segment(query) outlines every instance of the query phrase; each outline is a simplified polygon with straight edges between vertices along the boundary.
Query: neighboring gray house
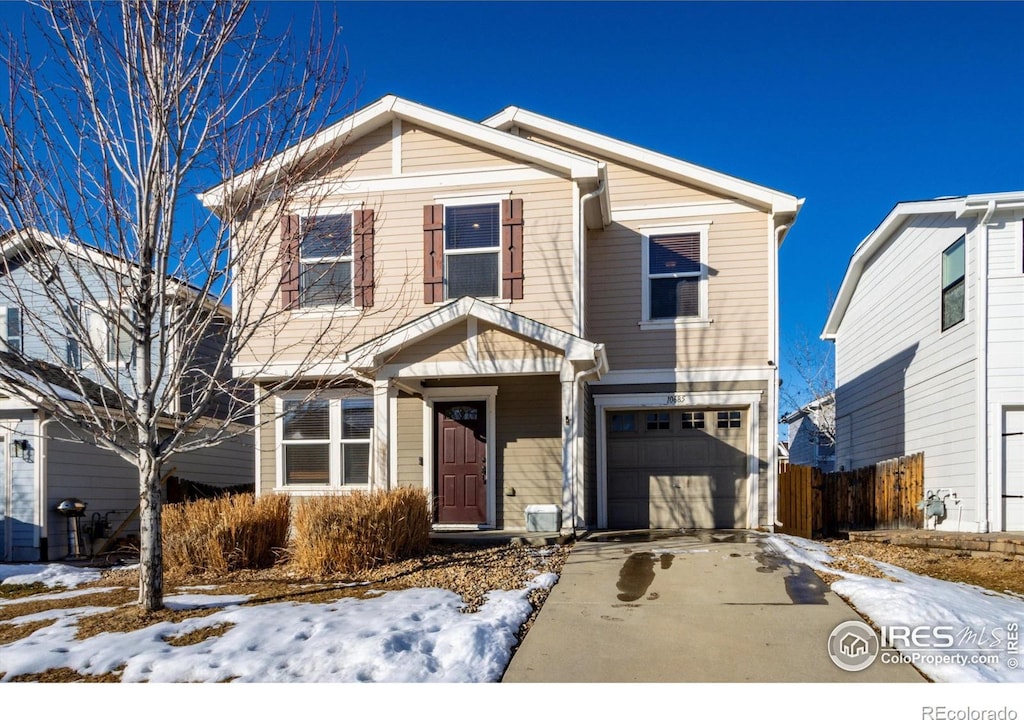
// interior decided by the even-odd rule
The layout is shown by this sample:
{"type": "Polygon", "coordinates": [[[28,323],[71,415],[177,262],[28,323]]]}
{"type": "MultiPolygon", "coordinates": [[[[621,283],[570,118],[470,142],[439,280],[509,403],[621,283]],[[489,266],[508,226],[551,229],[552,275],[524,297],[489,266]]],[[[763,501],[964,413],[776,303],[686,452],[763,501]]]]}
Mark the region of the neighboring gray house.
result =
{"type": "MultiPolygon", "coordinates": [[[[99,449],[91,438],[63,425],[45,410],[47,398],[55,395],[85,403],[116,403],[115,395],[104,388],[103,380],[115,377],[127,391],[133,358],[132,349],[120,334],[109,329],[104,318],[102,289],[109,286],[95,262],[84,262],[77,270],[84,273],[89,287],[80,299],[69,293],[97,353],[87,352],[71,334],[61,329],[59,313],[45,304],[45,296],[26,264],[27,253],[52,252],[64,262],[72,262],[77,253],[94,252],[80,248],[68,253],[69,243],[43,235],[43,245],[25,242],[22,236],[10,234],[0,238],[0,561],[28,561],[63,558],[68,552],[66,520],[53,509],[63,498],[76,497],[87,503],[86,524],[95,513],[116,528],[139,503],[138,475],[135,468],[110,451],[99,449]],[[68,367],[78,369],[88,379],[80,385],[69,376],[68,367]],[[107,359],[108,366],[102,370],[90,366],[90,355],[107,359]],[[34,395],[35,402],[23,396],[26,389],[34,395]],[[20,394],[13,391],[16,385],[24,390],[20,394]]],[[[253,444],[247,436],[217,447],[177,456],[171,463],[178,478],[209,485],[235,485],[253,482],[253,444]]],[[[189,408],[189,397],[178,397],[177,411],[189,408]]],[[[137,527],[128,526],[125,532],[137,532],[137,527]]],[[[110,262],[111,272],[115,272],[116,262],[110,262]]]]}
{"type": "Polygon", "coordinates": [[[835,425],[835,410],[834,395],[830,395],[819,400],[815,400],[781,418],[781,422],[788,426],[788,464],[816,467],[826,473],[836,470],[834,433],[835,425]]]}
{"type": "Polygon", "coordinates": [[[937,524],[938,529],[982,531],[1024,531],[1024,224],[1024,191],[899,203],[856,250],[821,337],[835,342],[837,439],[836,463],[852,468],[923,450],[926,490],[947,497],[947,517],[937,524]]]}

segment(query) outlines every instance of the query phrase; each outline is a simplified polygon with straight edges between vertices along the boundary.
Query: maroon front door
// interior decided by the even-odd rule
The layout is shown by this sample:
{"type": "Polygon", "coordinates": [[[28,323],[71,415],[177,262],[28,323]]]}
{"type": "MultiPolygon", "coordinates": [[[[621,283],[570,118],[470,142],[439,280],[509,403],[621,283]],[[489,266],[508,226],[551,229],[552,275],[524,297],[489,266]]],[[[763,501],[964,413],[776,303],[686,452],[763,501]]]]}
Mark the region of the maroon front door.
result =
{"type": "Polygon", "coordinates": [[[439,402],[434,404],[437,420],[437,476],[438,522],[457,524],[483,524],[487,522],[486,481],[486,403],[482,401],[466,401],[462,402],[439,402]]]}

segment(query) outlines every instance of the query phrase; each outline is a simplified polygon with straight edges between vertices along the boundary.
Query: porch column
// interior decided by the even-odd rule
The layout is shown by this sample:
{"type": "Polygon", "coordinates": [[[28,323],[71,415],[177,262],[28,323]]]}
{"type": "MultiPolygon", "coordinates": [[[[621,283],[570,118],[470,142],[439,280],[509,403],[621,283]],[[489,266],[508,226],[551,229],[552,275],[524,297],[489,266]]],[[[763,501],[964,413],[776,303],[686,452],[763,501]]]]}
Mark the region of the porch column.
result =
{"type": "Polygon", "coordinates": [[[390,432],[391,428],[390,419],[390,383],[388,379],[374,380],[374,433],[372,473],[370,485],[372,489],[386,489],[390,488],[389,469],[389,450],[391,443],[390,432]]]}
{"type": "Polygon", "coordinates": [[[583,528],[580,503],[576,491],[576,464],[575,441],[577,434],[577,424],[579,420],[576,410],[573,366],[571,362],[565,362],[560,373],[561,387],[562,458],[562,533],[571,532],[573,527],[583,528]]]}

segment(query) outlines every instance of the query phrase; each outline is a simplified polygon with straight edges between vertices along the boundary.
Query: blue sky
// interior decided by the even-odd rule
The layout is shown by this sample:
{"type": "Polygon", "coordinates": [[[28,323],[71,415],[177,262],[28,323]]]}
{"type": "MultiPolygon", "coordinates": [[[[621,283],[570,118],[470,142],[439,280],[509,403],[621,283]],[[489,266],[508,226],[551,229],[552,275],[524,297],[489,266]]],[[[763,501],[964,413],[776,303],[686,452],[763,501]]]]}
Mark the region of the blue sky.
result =
{"type": "MultiPolygon", "coordinates": [[[[899,200],[1024,189],[1024,51],[1020,40],[1024,3],[740,3],[343,2],[321,8],[338,12],[360,106],[390,92],[476,121],[512,104],[805,198],[805,207],[779,253],[783,353],[802,334],[817,338],[854,248],[899,200]]],[[[306,2],[262,2],[255,11],[270,13],[275,31],[292,23],[296,37],[305,37],[314,5],[306,2]]],[[[27,8],[19,3],[0,3],[0,22],[13,23],[27,8]]]]}

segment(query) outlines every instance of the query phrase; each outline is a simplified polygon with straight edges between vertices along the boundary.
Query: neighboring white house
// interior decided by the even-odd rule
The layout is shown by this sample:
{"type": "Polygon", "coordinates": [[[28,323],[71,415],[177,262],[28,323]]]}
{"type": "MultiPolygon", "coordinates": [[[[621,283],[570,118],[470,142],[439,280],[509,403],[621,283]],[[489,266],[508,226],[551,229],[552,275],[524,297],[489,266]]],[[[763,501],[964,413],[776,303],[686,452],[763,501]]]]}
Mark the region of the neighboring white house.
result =
{"type": "Polygon", "coordinates": [[[825,472],[831,472],[836,470],[834,433],[835,429],[835,411],[834,394],[830,394],[826,397],[811,401],[800,408],[782,417],[780,421],[788,426],[788,462],[793,465],[800,465],[818,468],[825,472]]]}
{"type": "Polygon", "coordinates": [[[853,468],[905,454],[925,452],[925,490],[951,495],[947,517],[936,525],[939,529],[974,531],[1024,530],[1024,191],[899,203],[855,251],[821,337],[835,342],[836,365],[837,465],[853,468]]]}

